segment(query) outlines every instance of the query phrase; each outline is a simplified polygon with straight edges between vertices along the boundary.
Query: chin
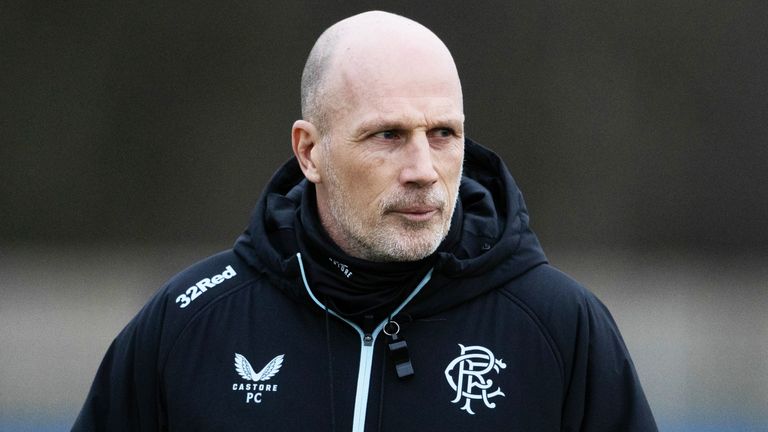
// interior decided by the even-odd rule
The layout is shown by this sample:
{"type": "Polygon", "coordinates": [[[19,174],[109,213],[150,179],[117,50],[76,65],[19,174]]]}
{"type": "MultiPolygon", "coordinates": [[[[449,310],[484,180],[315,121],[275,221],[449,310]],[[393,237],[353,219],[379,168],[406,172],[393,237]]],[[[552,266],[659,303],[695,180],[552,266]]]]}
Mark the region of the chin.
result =
{"type": "Polygon", "coordinates": [[[420,236],[413,233],[399,233],[395,236],[392,236],[371,248],[378,261],[416,261],[425,258],[435,252],[444,238],[442,234],[438,235],[431,231],[420,236]]]}

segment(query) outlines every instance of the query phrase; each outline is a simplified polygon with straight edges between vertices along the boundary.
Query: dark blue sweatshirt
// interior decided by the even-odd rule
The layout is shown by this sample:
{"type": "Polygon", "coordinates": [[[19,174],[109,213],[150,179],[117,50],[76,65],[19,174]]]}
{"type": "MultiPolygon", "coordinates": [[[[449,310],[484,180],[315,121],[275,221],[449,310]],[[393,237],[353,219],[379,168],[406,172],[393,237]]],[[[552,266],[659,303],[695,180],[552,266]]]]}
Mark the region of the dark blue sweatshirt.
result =
{"type": "MultiPolygon", "coordinates": [[[[644,432],[657,430],[627,349],[609,311],[594,295],[548,263],[530,226],[521,193],[501,160],[493,153],[467,139],[459,206],[451,225],[458,237],[456,246],[436,252],[424,277],[419,276],[392,307],[387,317],[364,325],[327,307],[311,286],[309,255],[298,239],[297,215],[311,190],[293,158],[276,173],[259,201],[248,228],[232,248],[184,270],[160,290],[114,340],[103,361],[73,431],[411,431],[644,432]]],[[[342,263],[340,270],[355,271],[342,263]]]]}

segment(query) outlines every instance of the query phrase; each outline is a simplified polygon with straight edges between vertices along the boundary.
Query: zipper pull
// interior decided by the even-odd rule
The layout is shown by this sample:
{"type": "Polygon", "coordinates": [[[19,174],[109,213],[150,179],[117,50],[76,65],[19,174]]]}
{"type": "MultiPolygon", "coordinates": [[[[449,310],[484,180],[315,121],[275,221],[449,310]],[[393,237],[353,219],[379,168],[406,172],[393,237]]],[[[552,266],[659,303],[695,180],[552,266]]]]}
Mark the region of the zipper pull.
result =
{"type": "Polygon", "coordinates": [[[373,338],[371,332],[373,325],[373,315],[365,315],[363,318],[363,326],[362,330],[364,331],[363,340],[364,346],[371,346],[373,342],[373,338]]]}
{"type": "Polygon", "coordinates": [[[409,354],[406,340],[402,337],[398,336],[400,329],[400,325],[396,322],[391,320],[384,327],[383,332],[392,339],[388,345],[389,355],[394,364],[397,375],[399,379],[404,380],[412,377],[415,373],[409,354]]]}

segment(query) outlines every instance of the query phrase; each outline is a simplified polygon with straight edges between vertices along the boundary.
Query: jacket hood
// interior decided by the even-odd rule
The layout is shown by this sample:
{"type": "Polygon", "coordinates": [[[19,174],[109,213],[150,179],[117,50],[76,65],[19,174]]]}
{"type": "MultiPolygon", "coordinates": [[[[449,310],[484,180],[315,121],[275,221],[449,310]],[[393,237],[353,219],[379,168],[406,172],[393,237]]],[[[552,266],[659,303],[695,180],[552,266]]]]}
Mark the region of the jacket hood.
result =
{"type": "MultiPolygon", "coordinates": [[[[439,251],[431,280],[404,311],[415,318],[434,314],[489,291],[500,287],[534,267],[547,261],[536,236],[529,227],[529,217],[520,191],[504,163],[495,153],[466,138],[464,168],[457,206],[452,223],[452,231],[459,229],[459,240],[445,251],[439,251]]],[[[297,253],[301,252],[296,236],[295,223],[304,193],[311,189],[295,158],[291,158],[272,177],[257,204],[247,228],[235,243],[234,250],[244,260],[290,296],[299,299],[306,299],[307,295],[302,285],[297,253]]]]}

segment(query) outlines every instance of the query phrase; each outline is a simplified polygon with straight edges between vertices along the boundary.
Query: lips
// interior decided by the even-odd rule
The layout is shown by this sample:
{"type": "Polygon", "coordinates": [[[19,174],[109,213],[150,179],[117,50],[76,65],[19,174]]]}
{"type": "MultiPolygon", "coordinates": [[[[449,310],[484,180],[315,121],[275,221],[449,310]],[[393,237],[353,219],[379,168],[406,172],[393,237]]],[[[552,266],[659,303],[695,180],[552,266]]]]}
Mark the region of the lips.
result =
{"type": "Polygon", "coordinates": [[[402,213],[421,214],[434,212],[439,209],[436,207],[407,207],[409,208],[393,209],[394,212],[402,213]]]}
{"type": "Polygon", "coordinates": [[[432,220],[437,214],[442,212],[445,207],[445,195],[438,190],[435,189],[413,194],[406,191],[399,193],[393,193],[390,200],[383,206],[384,214],[392,214],[413,222],[422,222],[432,220]]]}
{"type": "Polygon", "coordinates": [[[398,215],[407,219],[415,222],[424,221],[430,220],[439,210],[439,208],[433,207],[423,207],[411,207],[394,209],[390,211],[390,212],[398,215]]]}

